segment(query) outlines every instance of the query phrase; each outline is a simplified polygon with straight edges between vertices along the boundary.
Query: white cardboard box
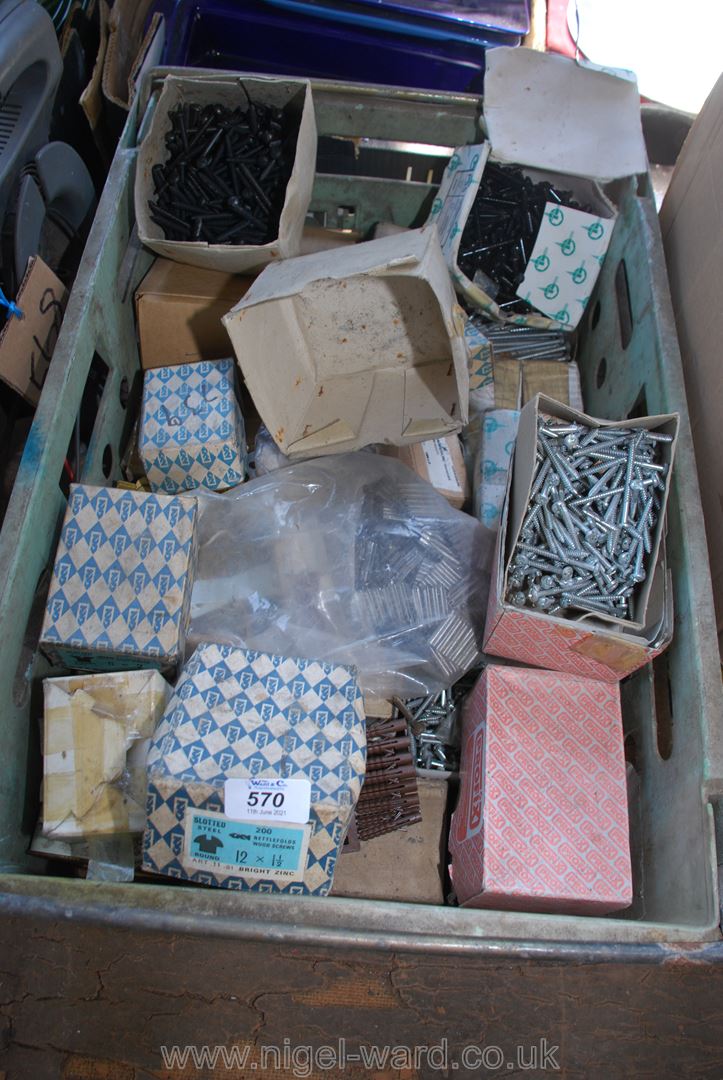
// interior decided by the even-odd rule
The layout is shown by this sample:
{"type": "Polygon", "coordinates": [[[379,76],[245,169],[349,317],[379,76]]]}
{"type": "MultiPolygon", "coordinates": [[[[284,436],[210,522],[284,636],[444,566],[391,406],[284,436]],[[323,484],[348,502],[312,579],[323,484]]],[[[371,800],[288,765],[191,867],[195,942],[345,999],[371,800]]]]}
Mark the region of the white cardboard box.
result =
{"type": "Polygon", "coordinates": [[[260,268],[278,258],[287,258],[300,252],[303,226],[311,195],[315,171],[317,136],[310,83],[304,80],[224,75],[191,73],[181,76],[167,75],[148,132],[139,148],[135,185],[135,213],[140,241],[164,257],[195,266],[235,273],[247,273],[260,268]],[[246,87],[252,101],[280,108],[291,107],[298,113],[299,127],[294,164],[288,181],[276,239],[266,245],[218,244],[167,240],[161,227],[151,219],[148,203],[154,193],[152,166],[166,161],[165,136],[170,127],[169,111],[180,103],[224,105],[228,107],[247,106],[246,87]]]}
{"type": "Polygon", "coordinates": [[[401,446],[455,433],[467,422],[469,382],[463,313],[457,302],[434,226],[344,248],[290,259],[267,267],[239,303],[223,319],[253,401],[280,450],[291,458],[351,451],[372,443],[388,443],[401,446]]]}
{"type": "MultiPolygon", "coordinates": [[[[518,164],[535,180],[546,179],[572,189],[577,199],[590,204],[602,220],[614,218],[614,207],[599,185],[607,181],[648,171],[640,119],[639,96],[634,77],[587,65],[556,55],[502,47],[488,52],[484,91],[484,119],[488,138],[484,143],[457,148],[447,168],[429,218],[439,227],[440,239],[456,287],[472,305],[494,318],[541,326],[556,325],[555,320],[536,311],[524,316],[507,316],[481,287],[468,279],[457,264],[459,244],[488,156],[501,164],[518,164]]],[[[584,309],[575,302],[565,318],[561,309],[559,322],[573,327],[584,309]]],[[[595,257],[590,256],[585,289],[594,282],[595,257]]],[[[600,244],[606,247],[612,230],[604,226],[600,244]]],[[[568,281],[566,270],[561,269],[564,282],[568,281]]]]}

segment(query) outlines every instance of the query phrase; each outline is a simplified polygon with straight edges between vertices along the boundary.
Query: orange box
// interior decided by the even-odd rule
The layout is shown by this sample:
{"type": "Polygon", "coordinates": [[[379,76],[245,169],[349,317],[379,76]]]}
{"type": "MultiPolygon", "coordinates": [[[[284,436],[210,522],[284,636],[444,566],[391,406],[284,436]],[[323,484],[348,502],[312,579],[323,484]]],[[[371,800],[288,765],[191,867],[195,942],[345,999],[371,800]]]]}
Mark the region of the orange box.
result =
{"type": "Polygon", "coordinates": [[[601,914],[627,907],[632,903],[632,879],[620,695],[619,686],[567,674],[492,665],[485,670],[468,699],[464,709],[460,796],[450,831],[451,875],[459,903],[465,907],[577,914],[601,914]]]}

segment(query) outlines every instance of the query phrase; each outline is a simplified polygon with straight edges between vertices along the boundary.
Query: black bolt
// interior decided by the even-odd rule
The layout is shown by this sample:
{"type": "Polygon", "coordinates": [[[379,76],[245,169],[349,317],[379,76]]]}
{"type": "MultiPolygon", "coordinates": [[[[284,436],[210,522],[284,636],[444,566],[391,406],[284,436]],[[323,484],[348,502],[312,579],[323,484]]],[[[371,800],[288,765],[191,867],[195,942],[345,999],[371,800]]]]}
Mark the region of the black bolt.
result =
{"type": "Polygon", "coordinates": [[[166,136],[167,161],[152,168],[155,199],[151,204],[154,220],[161,225],[167,238],[218,243],[226,242],[255,244],[269,241],[275,234],[295,145],[293,137],[282,143],[283,111],[252,102],[244,87],[248,106],[231,109],[221,105],[179,105],[169,113],[170,128],[166,136]]]}

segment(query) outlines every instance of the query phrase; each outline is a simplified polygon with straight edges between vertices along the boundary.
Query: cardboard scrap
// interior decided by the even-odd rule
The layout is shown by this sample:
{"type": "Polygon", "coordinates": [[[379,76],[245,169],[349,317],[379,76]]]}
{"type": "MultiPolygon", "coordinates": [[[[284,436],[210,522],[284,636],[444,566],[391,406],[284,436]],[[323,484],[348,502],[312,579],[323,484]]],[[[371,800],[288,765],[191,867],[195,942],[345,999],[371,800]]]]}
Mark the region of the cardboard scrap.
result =
{"type": "Polygon", "coordinates": [[[16,304],[24,314],[22,320],[14,316],[9,318],[0,334],[0,378],[32,405],[37,405],[47,373],[61,326],[68,296],[68,290],[38,255],[29,260],[27,269],[16,298],[16,304]]]}

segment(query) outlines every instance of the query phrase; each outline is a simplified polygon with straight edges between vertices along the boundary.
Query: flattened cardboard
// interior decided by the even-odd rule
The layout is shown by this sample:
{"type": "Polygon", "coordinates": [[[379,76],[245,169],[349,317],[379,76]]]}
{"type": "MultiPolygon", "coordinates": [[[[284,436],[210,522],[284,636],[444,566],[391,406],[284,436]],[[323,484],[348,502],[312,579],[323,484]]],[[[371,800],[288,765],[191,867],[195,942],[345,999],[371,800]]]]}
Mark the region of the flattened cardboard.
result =
{"type": "Polygon", "coordinates": [[[373,443],[409,444],[457,432],[467,421],[469,379],[463,315],[457,303],[434,227],[415,230],[342,249],[286,260],[268,267],[224,320],[249,391],[277,446],[291,458],[345,452],[373,443]]]}
{"type": "Polygon", "coordinates": [[[134,193],[136,218],[140,241],[154,251],[168,258],[194,266],[234,273],[246,273],[260,269],[278,259],[287,259],[299,253],[305,217],[311,197],[316,163],[317,135],[311,89],[309,81],[269,77],[242,78],[234,75],[190,74],[166,77],[148,132],[139,149],[134,193]],[[280,218],[278,237],[267,245],[214,244],[165,240],[162,228],[151,219],[148,204],[154,193],[152,166],[166,161],[165,135],[171,126],[169,112],[179,103],[217,103],[232,107],[248,105],[244,87],[253,101],[281,108],[291,107],[300,118],[295,157],[280,218]]]}
{"type": "Polygon", "coordinates": [[[154,16],[146,34],[143,33],[145,22],[152,5],[150,0],[115,0],[110,12],[108,42],[102,78],[102,91],[107,100],[117,106],[127,110],[132,99],[133,87],[130,73],[139,60],[147,51],[160,23],[160,16],[154,16]]]}
{"type": "Polygon", "coordinates": [[[723,77],[719,79],[685,140],[659,214],[672,301],[682,359],[690,423],[700,476],[700,493],[706,530],[720,647],[723,655],[723,422],[723,386],[720,351],[723,338],[723,308],[719,296],[719,284],[723,277],[723,77]]]}
{"type": "Polygon", "coordinates": [[[103,112],[102,82],[104,65],[107,52],[110,13],[106,0],[98,0],[99,36],[99,43],[98,50],[90,80],[82,92],[79,102],[84,112],[94,136],[98,141],[98,128],[103,112]]]}
{"type": "Polygon", "coordinates": [[[451,878],[462,907],[578,914],[601,914],[628,907],[632,901],[632,880],[620,693],[617,686],[566,674],[489,665],[474,688],[464,707],[460,797],[450,829],[451,878]]]}
{"type": "Polygon", "coordinates": [[[28,260],[28,266],[15,301],[23,313],[23,319],[11,315],[0,333],[0,378],[15,390],[32,405],[37,405],[47,373],[63,319],[68,293],[66,288],[38,255],[28,260]]]}
{"type": "Polygon", "coordinates": [[[135,297],[141,362],[143,370],[200,361],[220,359],[230,355],[229,337],[221,320],[228,310],[244,296],[253,281],[252,277],[192,267],[168,259],[158,258],[137,289],[135,297]]]}

